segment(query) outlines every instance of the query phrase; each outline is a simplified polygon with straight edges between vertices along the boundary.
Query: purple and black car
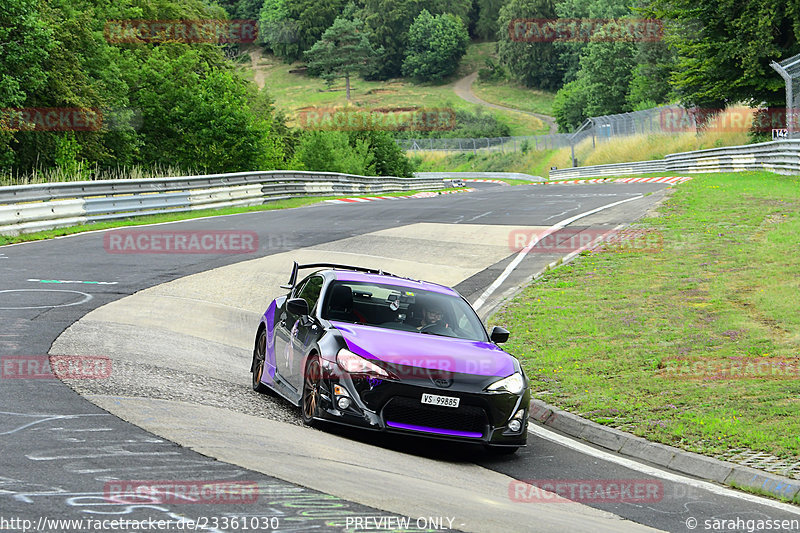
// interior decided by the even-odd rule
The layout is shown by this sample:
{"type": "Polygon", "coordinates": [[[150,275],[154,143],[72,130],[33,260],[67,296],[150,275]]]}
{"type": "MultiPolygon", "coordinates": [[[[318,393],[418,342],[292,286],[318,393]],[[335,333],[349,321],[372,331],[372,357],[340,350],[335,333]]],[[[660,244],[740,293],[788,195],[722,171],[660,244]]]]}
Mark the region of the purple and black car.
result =
{"type": "Polygon", "coordinates": [[[496,346],[508,340],[508,331],[496,326],[489,335],[471,305],[452,288],[396,276],[377,270],[325,263],[301,265],[294,263],[288,284],[281,286],[289,292],[273,301],[261,319],[256,336],[251,372],[254,391],[272,390],[301,407],[302,419],[308,426],[327,421],[376,430],[479,443],[495,452],[512,453],[525,444],[530,396],[528,381],[517,359],[496,346]],[[298,283],[298,270],[317,269],[298,283]]]}

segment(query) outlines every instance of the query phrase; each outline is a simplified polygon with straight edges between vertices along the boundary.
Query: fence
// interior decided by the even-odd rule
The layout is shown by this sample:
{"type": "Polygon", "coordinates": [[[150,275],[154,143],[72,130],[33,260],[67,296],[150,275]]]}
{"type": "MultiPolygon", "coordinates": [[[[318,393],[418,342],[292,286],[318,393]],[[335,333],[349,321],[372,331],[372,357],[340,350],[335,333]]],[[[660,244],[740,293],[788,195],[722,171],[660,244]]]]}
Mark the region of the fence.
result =
{"type": "MultiPolygon", "coordinates": [[[[646,110],[588,118],[574,133],[553,134],[534,136],[500,137],[496,138],[445,138],[399,139],[395,142],[407,151],[458,151],[462,152],[495,151],[505,152],[510,151],[545,150],[563,148],[572,146],[591,136],[593,143],[608,141],[615,137],[639,134],[675,134],[674,125],[665,122],[664,117],[670,117],[683,109],[679,106],[662,106],[646,110]]],[[[686,131],[691,131],[695,124],[690,124],[686,131]]]]}
{"type": "Polygon", "coordinates": [[[550,171],[550,179],[566,179],[596,177],[612,175],[637,174],[656,172],[680,172],[684,173],[729,172],[752,170],[766,170],[782,174],[800,174],[800,140],[782,140],[749,145],[717,148],[688,152],[669,154],[662,160],[647,161],[580,167],[550,171]]]}
{"type": "Polygon", "coordinates": [[[405,179],[390,177],[369,177],[332,173],[289,171],[270,171],[169,178],[67,182],[0,187],[0,234],[13,235],[87,223],[146,215],[241,206],[261,205],[270,201],[305,196],[317,196],[389,192],[416,189],[437,189],[445,186],[441,178],[418,177],[405,179]]]}
{"type": "Polygon", "coordinates": [[[569,134],[547,134],[549,135],[485,138],[437,138],[415,139],[399,139],[395,141],[404,151],[446,151],[469,152],[488,151],[511,152],[533,150],[542,150],[562,148],[570,146],[569,134]]]}

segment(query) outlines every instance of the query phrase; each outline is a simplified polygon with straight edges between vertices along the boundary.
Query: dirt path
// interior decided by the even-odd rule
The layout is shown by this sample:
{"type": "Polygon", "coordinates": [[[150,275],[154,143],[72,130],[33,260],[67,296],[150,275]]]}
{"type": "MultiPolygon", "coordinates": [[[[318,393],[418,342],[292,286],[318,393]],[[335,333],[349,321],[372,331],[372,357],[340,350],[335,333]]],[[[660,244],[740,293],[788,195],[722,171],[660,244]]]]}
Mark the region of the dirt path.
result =
{"type": "Polygon", "coordinates": [[[263,66],[259,65],[263,52],[263,48],[260,46],[255,46],[247,51],[251,60],[251,67],[254,73],[254,81],[260,90],[265,86],[266,73],[263,66]]]}
{"type": "Polygon", "coordinates": [[[460,79],[454,83],[453,88],[456,95],[466,101],[491,108],[530,115],[540,119],[548,125],[550,130],[549,133],[557,133],[557,126],[553,117],[547,115],[521,110],[487,102],[476,96],[472,91],[471,87],[479,74],[475,72],[460,79]]]}

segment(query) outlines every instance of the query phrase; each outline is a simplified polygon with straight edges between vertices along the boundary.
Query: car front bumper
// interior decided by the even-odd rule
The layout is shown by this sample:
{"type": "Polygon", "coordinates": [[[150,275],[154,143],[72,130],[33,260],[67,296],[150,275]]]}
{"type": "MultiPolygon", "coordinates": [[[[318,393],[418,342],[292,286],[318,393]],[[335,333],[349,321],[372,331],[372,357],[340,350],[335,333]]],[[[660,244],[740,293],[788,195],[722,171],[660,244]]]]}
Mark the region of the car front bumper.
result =
{"type": "Polygon", "coordinates": [[[329,363],[325,369],[322,387],[323,392],[319,419],[374,430],[415,435],[440,439],[473,442],[499,446],[521,446],[526,444],[530,396],[528,387],[520,394],[485,391],[486,385],[499,378],[485,376],[455,375],[447,388],[437,387],[432,380],[421,378],[396,381],[351,375],[339,369],[335,363],[329,363]],[[459,399],[458,407],[435,406],[422,403],[423,393],[459,399]],[[507,425],[515,416],[520,419],[521,428],[512,432],[507,425]],[[350,399],[346,408],[341,408],[338,401],[342,396],[350,399]]]}

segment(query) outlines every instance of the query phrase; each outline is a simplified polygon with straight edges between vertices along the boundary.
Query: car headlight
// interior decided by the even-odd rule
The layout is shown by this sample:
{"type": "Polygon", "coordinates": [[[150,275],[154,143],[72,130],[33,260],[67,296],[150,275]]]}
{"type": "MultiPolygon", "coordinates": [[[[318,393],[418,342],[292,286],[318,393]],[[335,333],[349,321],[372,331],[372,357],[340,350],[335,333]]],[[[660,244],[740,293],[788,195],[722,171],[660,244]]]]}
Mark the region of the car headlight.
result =
{"type": "Polygon", "coordinates": [[[388,373],[382,368],[378,366],[366,359],[353,353],[348,350],[343,348],[337,354],[337,363],[342,369],[350,373],[357,374],[365,374],[376,375],[385,378],[389,377],[388,373]]]}
{"type": "Polygon", "coordinates": [[[501,391],[508,392],[512,394],[520,394],[524,389],[524,380],[521,373],[517,372],[509,376],[497,381],[488,386],[486,390],[491,391],[501,391]]]}

